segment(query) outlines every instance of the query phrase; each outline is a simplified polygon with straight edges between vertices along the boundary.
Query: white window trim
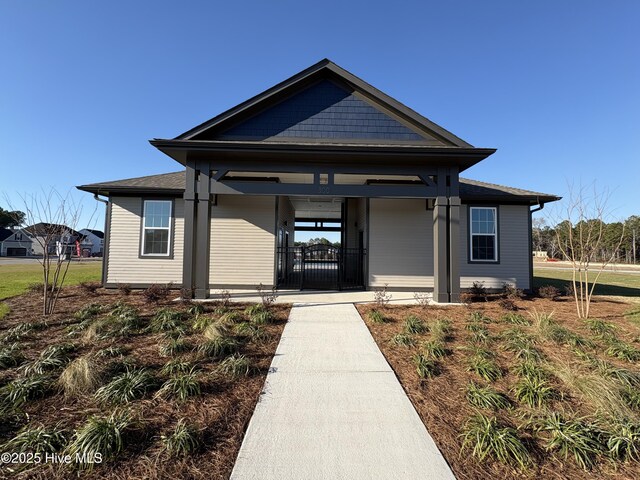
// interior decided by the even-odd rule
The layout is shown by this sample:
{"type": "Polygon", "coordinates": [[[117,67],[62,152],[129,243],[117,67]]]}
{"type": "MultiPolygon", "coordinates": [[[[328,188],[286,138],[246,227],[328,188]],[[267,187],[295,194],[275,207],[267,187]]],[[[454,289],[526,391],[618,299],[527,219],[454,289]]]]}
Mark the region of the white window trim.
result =
{"type": "Polygon", "coordinates": [[[469,212],[469,258],[471,262],[475,262],[494,263],[498,262],[499,254],[498,233],[499,229],[498,222],[499,221],[497,207],[492,207],[476,206],[474,207],[470,207],[469,212]],[[483,233],[473,233],[473,210],[493,210],[495,227],[493,234],[483,233]],[[473,255],[473,236],[494,236],[494,259],[476,259],[473,255]]]}
{"type": "Polygon", "coordinates": [[[142,236],[142,240],[140,248],[140,257],[170,257],[171,255],[172,228],[173,202],[170,200],[153,199],[143,200],[142,236]],[[146,227],[146,211],[148,202],[165,202],[169,203],[169,216],[168,227],[146,227]],[[145,253],[146,235],[146,230],[168,230],[167,253],[145,253]]]}

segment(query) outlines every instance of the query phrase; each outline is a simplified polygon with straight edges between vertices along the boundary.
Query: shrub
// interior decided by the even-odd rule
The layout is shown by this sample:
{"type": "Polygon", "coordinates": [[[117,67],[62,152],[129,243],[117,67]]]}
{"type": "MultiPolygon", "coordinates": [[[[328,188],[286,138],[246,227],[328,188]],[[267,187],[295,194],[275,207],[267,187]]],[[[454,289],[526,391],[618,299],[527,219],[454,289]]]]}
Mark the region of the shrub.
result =
{"type": "Polygon", "coordinates": [[[177,338],[175,339],[171,339],[160,347],[160,354],[164,356],[173,356],[177,354],[184,353],[192,349],[191,345],[182,338],[177,338]]]}
{"type": "Polygon", "coordinates": [[[233,354],[222,361],[219,365],[219,370],[224,374],[234,378],[238,378],[244,376],[249,376],[252,370],[251,361],[244,355],[233,354]]]}
{"type": "Polygon", "coordinates": [[[406,333],[398,333],[391,338],[391,343],[398,346],[410,347],[416,344],[413,335],[406,333]]]}
{"type": "Polygon", "coordinates": [[[117,376],[110,382],[97,390],[95,394],[96,399],[102,403],[121,404],[127,403],[142,397],[149,391],[156,386],[156,381],[152,374],[146,369],[131,369],[127,368],[125,372],[117,376]]]}
{"type": "Polygon", "coordinates": [[[83,293],[91,296],[95,296],[97,293],[97,289],[101,288],[101,284],[97,282],[81,282],[79,285],[83,293]]]}
{"type": "Polygon", "coordinates": [[[43,350],[38,358],[23,367],[24,372],[27,374],[43,374],[48,371],[55,370],[64,367],[71,359],[69,354],[77,349],[73,344],[66,343],[64,344],[51,345],[43,350]]]}
{"type": "Polygon", "coordinates": [[[488,458],[493,458],[499,462],[525,469],[531,462],[530,454],[524,444],[518,436],[516,430],[511,427],[500,425],[495,417],[488,417],[478,413],[466,422],[462,436],[463,440],[461,451],[472,448],[472,455],[482,462],[488,458]]]}
{"type": "Polygon", "coordinates": [[[25,358],[21,352],[17,343],[14,343],[8,346],[0,348],[0,369],[4,369],[16,367],[22,364],[25,360],[25,358]]]}
{"type": "Polygon", "coordinates": [[[523,298],[524,294],[522,290],[517,288],[515,284],[509,283],[503,283],[502,294],[505,298],[510,299],[514,301],[523,298]]]}
{"type": "Polygon", "coordinates": [[[498,302],[499,306],[505,310],[511,311],[515,311],[519,310],[517,305],[513,299],[508,297],[506,298],[500,298],[498,302]]]}
{"type": "Polygon", "coordinates": [[[425,355],[432,358],[442,358],[450,353],[446,348],[444,343],[439,340],[430,340],[425,342],[420,346],[425,355]]]}
{"type": "Polygon", "coordinates": [[[117,283],[117,288],[120,293],[125,296],[129,296],[132,292],[132,287],[128,284],[124,283],[117,283]]]}
{"type": "Polygon", "coordinates": [[[409,315],[405,320],[403,326],[403,332],[410,334],[420,334],[425,333],[429,330],[423,320],[413,315],[409,315]]]}
{"type": "Polygon", "coordinates": [[[473,294],[469,292],[461,292],[460,295],[460,303],[465,304],[463,305],[468,305],[473,302],[474,298],[475,298],[473,294]]]}
{"type": "Polygon", "coordinates": [[[219,336],[199,344],[198,350],[199,354],[203,357],[212,359],[221,358],[236,352],[239,347],[238,343],[234,338],[226,336],[219,336]]]}
{"type": "Polygon", "coordinates": [[[537,293],[540,298],[550,299],[555,300],[560,296],[560,291],[557,287],[550,285],[546,285],[538,288],[537,293]]]}
{"type": "Polygon", "coordinates": [[[162,435],[161,438],[164,448],[170,456],[177,456],[191,454],[197,452],[201,447],[202,442],[199,434],[196,428],[186,423],[185,418],[179,420],[173,430],[166,435],[162,435]]]}
{"type": "Polygon", "coordinates": [[[501,319],[504,323],[508,323],[518,325],[528,325],[532,323],[526,319],[523,315],[517,313],[509,312],[502,316],[501,319]]]}
{"type": "Polygon", "coordinates": [[[71,443],[68,448],[68,453],[73,458],[81,458],[86,460],[78,466],[92,470],[94,463],[93,459],[101,455],[103,459],[107,459],[112,458],[119,454],[123,448],[126,431],[131,427],[132,422],[130,413],[114,412],[107,417],[101,416],[92,416],[77,430],[71,443]]]}
{"type": "Polygon", "coordinates": [[[416,372],[420,378],[431,378],[435,376],[439,373],[439,367],[438,363],[435,359],[423,354],[417,354],[413,356],[413,361],[416,367],[416,372]]]}
{"type": "Polygon", "coordinates": [[[73,315],[80,320],[86,320],[92,318],[94,318],[103,311],[104,307],[102,304],[96,303],[92,303],[82,308],[73,315]]]}
{"type": "Polygon", "coordinates": [[[484,356],[474,355],[468,360],[467,370],[475,373],[487,381],[494,381],[502,376],[502,372],[499,366],[491,359],[484,356]]]}
{"type": "Polygon", "coordinates": [[[183,314],[182,312],[173,310],[168,308],[164,308],[157,311],[150,323],[149,328],[152,332],[157,333],[171,331],[175,331],[184,333],[183,314]]]}
{"type": "Polygon", "coordinates": [[[229,290],[223,289],[218,292],[217,297],[216,303],[222,307],[223,308],[227,308],[230,306],[231,302],[231,294],[229,290]]]}
{"type": "Polygon", "coordinates": [[[387,318],[379,311],[375,309],[368,311],[368,318],[374,323],[379,323],[379,324],[387,322],[387,318]]]}
{"type": "Polygon", "coordinates": [[[453,330],[452,322],[447,319],[438,319],[432,323],[429,328],[431,332],[432,336],[434,340],[438,340],[445,341],[451,338],[453,330]]]}
{"type": "Polygon", "coordinates": [[[191,302],[192,298],[193,300],[195,296],[195,290],[192,288],[190,288],[185,287],[180,289],[180,298],[182,302],[187,303],[191,302]]]}
{"type": "Polygon", "coordinates": [[[392,295],[387,291],[388,287],[388,284],[386,284],[382,287],[378,287],[374,288],[374,301],[378,309],[385,309],[388,305],[392,299],[392,295]]]}
{"type": "Polygon", "coordinates": [[[626,461],[630,460],[636,462],[640,460],[640,423],[634,422],[627,420],[618,420],[612,426],[612,430],[608,433],[607,446],[610,456],[621,461],[626,461]]]}
{"type": "Polygon", "coordinates": [[[564,291],[564,295],[570,297],[574,297],[575,295],[575,291],[574,286],[572,282],[568,282],[564,287],[563,289],[564,291]]]}
{"type": "Polygon", "coordinates": [[[469,291],[473,295],[474,301],[479,299],[487,301],[488,299],[488,295],[486,287],[484,286],[484,282],[474,281],[469,291]]]}
{"type": "Polygon", "coordinates": [[[39,454],[56,453],[66,444],[65,431],[58,426],[48,428],[43,425],[35,426],[29,424],[23,428],[16,436],[3,445],[4,451],[15,453],[35,453],[39,454]]]}
{"type": "Polygon", "coordinates": [[[21,408],[30,400],[44,397],[51,389],[52,385],[52,381],[51,377],[43,375],[33,375],[25,377],[17,378],[0,389],[0,414],[4,413],[8,413],[21,408]]]}
{"type": "Polygon", "coordinates": [[[157,396],[176,399],[180,401],[184,401],[188,398],[195,396],[200,395],[201,391],[200,381],[198,381],[196,372],[193,368],[187,372],[178,372],[163,384],[157,393],[157,396]]]}
{"type": "Polygon", "coordinates": [[[509,399],[503,394],[497,391],[490,386],[481,386],[472,381],[467,387],[466,394],[467,401],[472,405],[479,408],[484,408],[497,410],[509,408],[510,404],[509,399]]]}
{"type": "Polygon", "coordinates": [[[154,303],[166,300],[171,292],[171,284],[153,284],[142,292],[144,299],[149,303],[154,303]]]}
{"type": "Polygon", "coordinates": [[[276,287],[274,286],[268,290],[261,282],[256,288],[257,292],[261,299],[262,305],[266,308],[274,304],[278,296],[276,293],[276,287]]]}
{"type": "Polygon", "coordinates": [[[427,293],[421,292],[414,292],[413,296],[415,301],[418,306],[424,309],[428,307],[430,303],[431,296],[427,293]]]}
{"type": "Polygon", "coordinates": [[[546,450],[556,452],[566,460],[569,456],[573,457],[576,463],[585,470],[592,468],[595,464],[597,456],[605,452],[606,447],[603,443],[602,433],[594,424],[587,422],[584,418],[572,419],[565,419],[559,412],[552,412],[542,420],[537,430],[547,434],[548,438],[545,444],[546,450]]]}
{"type": "Polygon", "coordinates": [[[531,407],[540,407],[552,399],[557,398],[557,393],[545,380],[538,378],[525,376],[519,380],[517,384],[514,386],[513,391],[517,399],[531,407]]]}
{"type": "Polygon", "coordinates": [[[77,358],[67,365],[61,374],[58,380],[58,384],[64,392],[65,397],[70,397],[93,392],[98,386],[100,382],[100,376],[97,369],[97,365],[86,356],[77,358]]]}

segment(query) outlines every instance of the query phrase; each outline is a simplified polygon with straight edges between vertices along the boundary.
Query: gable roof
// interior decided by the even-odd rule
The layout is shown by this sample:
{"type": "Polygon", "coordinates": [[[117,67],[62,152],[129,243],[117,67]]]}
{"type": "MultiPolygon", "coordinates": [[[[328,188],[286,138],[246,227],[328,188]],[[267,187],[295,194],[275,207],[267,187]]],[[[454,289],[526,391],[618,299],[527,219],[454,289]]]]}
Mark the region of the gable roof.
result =
{"type": "MultiPolygon", "coordinates": [[[[322,125],[308,120],[333,122],[334,130],[339,129],[341,135],[320,137],[342,142],[347,138],[369,141],[376,137],[361,135],[379,133],[381,125],[377,122],[390,123],[391,130],[396,134],[401,133],[401,139],[408,143],[421,144],[429,143],[439,146],[473,148],[470,144],[423,116],[327,59],[323,60],[242,103],[179,135],[173,140],[223,140],[231,134],[244,122],[256,123],[257,119],[273,113],[273,108],[279,109],[282,115],[283,107],[292,107],[287,113],[301,113],[299,106],[303,102],[306,108],[325,107],[315,114],[323,113],[320,118],[309,115],[305,119],[308,125],[298,125],[299,129],[293,137],[279,136],[278,141],[287,138],[317,138],[317,136],[305,137],[305,133],[316,132],[310,125],[322,125]],[[368,131],[353,132],[344,127],[357,125],[341,125],[337,120],[350,121],[349,114],[362,114],[374,123],[365,127],[360,116],[359,128],[370,127],[368,131]],[[320,89],[325,97],[309,106],[309,97],[317,94],[320,89]],[[336,114],[342,114],[342,118],[336,118],[336,114]],[[349,106],[356,111],[348,112],[349,106]]],[[[378,138],[387,142],[398,138],[378,138]]],[[[294,120],[285,118],[285,123],[294,120]]]]}
{"type": "Polygon", "coordinates": [[[85,228],[85,229],[80,230],[80,233],[84,232],[88,232],[92,234],[101,239],[105,238],[104,237],[104,233],[102,231],[85,228]]]}
{"type": "Polygon", "coordinates": [[[69,234],[80,239],[84,238],[84,235],[65,225],[42,222],[26,227],[23,230],[34,236],[58,235],[69,234]]]}
{"type": "MultiPolygon", "coordinates": [[[[141,177],[83,185],[76,188],[95,194],[109,195],[122,194],[137,195],[145,193],[175,195],[182,196],[185,189],[185,171],[141,177]]],[[[528,204],[532,205],[560,200],[562,198],[555,195],[543,193],[474,180],[460,178],[460,196],[463,201],[490,201],[528,204]]]]}
{"type": "Polygon", "coordinates": [[[11,230],[6,228],[0,227],[0,242],[4,241],[12,235],[13,235],[14,231],[11,230]]]}

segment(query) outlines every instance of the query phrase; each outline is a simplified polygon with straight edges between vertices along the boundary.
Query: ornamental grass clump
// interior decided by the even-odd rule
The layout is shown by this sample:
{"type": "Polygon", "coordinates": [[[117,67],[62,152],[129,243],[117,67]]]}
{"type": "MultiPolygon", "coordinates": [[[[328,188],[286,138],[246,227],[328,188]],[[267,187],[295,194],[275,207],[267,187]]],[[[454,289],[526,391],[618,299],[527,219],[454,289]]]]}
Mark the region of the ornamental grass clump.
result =
{"type": "Polygon", "coordinates": [[[157,311],[150,323],[149,326],[150,331],[157,333],[172,331],[184,332],[185,328],[183,320],[184,313],[167,308],[164,308],[157,311]]]}
{"type": "Polygon", "coordinates": [[[51,391],[53,383],[52,377],[45,375],[30,375],[25,377],[20,377],[12,381],[0,388],[0,415],[10,413],[20,409],[31,400],[44,397],[51,391]]]}
{"type": "Polygon", "coordinates": [[[76,350],[76,346],[68,343],[51,345],[43,350],[38,358],[34,360],[34,361],[23,366],[23,369],[26,375],[35,374],[43,374],[46,372],[56,370],[62,368],[70,362],[71,360],[70,354],[76,350]]]}
{"type": "Polygon", "coordinates": [[[466,398],[469,403],[477,408],[481,408],[497,410],[510,408],[511,404],[507,396],[499,392],[489,385],[482,386],[472,381],[468,385],[466,391],[466,398]]]}
{"type": "Polygon", "coordinates": [[[98,367],[90,357],[84,356],[76,359],[69,363],[63,371],[57,381],[58,385],[63,392],[66,398],[76,397],[80,395],[92,393],[97,389],[100,384],[101,379],[99,374],[98,367]]]}
{"type": "Polygon", "coordinates": [[[21,365],[25,360],[25,358],[20,349],[19,344],[16,342],[12,344],[1,348],[0,349],[0,369],[4,369],[13,368],[21,365]]]}
{"type": "Polygon", "coordinates": [[[261,343],[266,341],[270,338],[269,334],[262,325],[258,325],[254,323],[250,322],[241,322],[235,326],[235,330],[236,334],[244,338],[249,341],[256,343],[261,343]]]}
{"type": "Polygon", "coordinates": [[[3,445],[4,452],[44,454],[58,452],[63,448],[66,443],[66,435],[64,430],[59,425],[48,427],[41,425],[36,426],[29,424],[24,427],[11,439],[3,445]]]}
{"type": "Polygon", "coordinates": [[[475,373],[485,380],[493,382],[502,376],[502,371],[494,360],[481,355],[474,355],[469,358],[466,370],[475,373]]]}
{"type": "Polygon", "coordinates": [[[607,446],[609,455],[613,458],[623,462],[630,461],[636,462],[640,461],[640,423],[626,419],[619,419],[613,423],[607,433],[607,446]]]}
{"type": "Polygon", "coordinates": [[[450,339],[453,333],[453,326],[452,322],[448,319],[443,319],[441,318],[436,320],[430,324],[429,328],[431,335],[434,340],[446,341],[450,339]]]}
{"type": "Polygon", "coordinates": [[[240,346],[239,342],[236,339],[229,336],[216,336],[209,340],[202,342],[198,347],[198,353],[204,358],[217,359],[235,353],[240,346]]]}
{"type": "Polygon", "coordinates": [[[417,343],[413,335],[406,333],[398,333],[391,338],[390,342],[395,345],[399,346],[408,347],[414,346],[417,343]]]}
{"type": "Polygon", "coordinates": [[[422,334],[428,332],[428,328],[423,320],[414,315],[410,315],[405,318],[403,325],[403,332],[409,334],[422,334]]]}
{"type": "Polygon", "coordinates": [[[429,340],[421,343],[421,350],[427,357],[434,358],[438,359],[447,356],[450,352],[442,341],[438,340],[429,340]]]}
{"type": "Polygon", "coordinates": [[[525,404],[532,408],[539,408],[546,404],[553,399],[558,398],[558,394],[555,390],[546,380],[533,376],[532,377],[526,376],[518,381],[512,390],[515,396],[520,402],[525,404]]]}
{"type": "Polygon", "coordinates": [[[220,372],[234,379],[249,376],[253,369],[250,360],[245,355],[233,354],[221,361],[218,367],[220,372]]]}
{"type": "Polygon", "coordinates": [[[471,450],[472,455],[482,462],[489,458],[494,459],[502,463],[524,470],[532,463],[530,454],[514,428],[499,424],[496,417],[489,417],[479,413],[471,417],[466,423],[461,436],[463,440],[461,451],[471,450]]]}
{"type": "Polygon", "coordinates": [[[178,372],[173,375],[170,379],[165,382],[157,392],[157,396],[170,399],[172,398],[182,402],[186,401],[188,398],[200,395],[201,393],[201,386],[200,382],[197,378],[197,371],[193,368],[187,372],[182,373],[178,372]]]}
{"type": "Polygon", "coordinates": [[[163,356],[173,356],[191,351],[193,346],[182,337],[176,338],[170,339],[165,343],[160,346],[160,354],[163,356]]]}
{"type": "Polygon", "coordinates": [[[437,375],[440,370],[438,362],[435,359],[423,354],[418,353],[412,357],[413,362],[416,367],[416,372],[420,378],[431,378],[437,375]]]}
{"type": "Polygon", "coordinates": [[[181,418],[169,433],[161,436],[164,450],[171,456],[182,456],[194,454],[201,448],[202,444],[201,436],[196,428],[192,425],[188,424],[184,418],[181,418]]]}
{"type": "Polygon", "coordinates": [[[168,362],[161,368],[160,373],[163,375],[173,375],[179,373],[187,373],[191,371],[197,371],[197,367],[193,363],[179,359],[175,359],[168,362]]]}
{"type": "Polygon", "coordinates": [[[380,324],[388,322],[387,318],[378,310],[374,309],[368,312],[368,318],[374,323],[376,323],[380,324]]]}
{"type": "Polygon", "coordinates": [[[98,389],[95,394],[96,399],[101,403],[110,404],[124,404],[143,397],[148,392],[156,387],[157,381],[150,371],[146,369],[126,368],[125,372],[117,376],[107,384],[98,389]]]}

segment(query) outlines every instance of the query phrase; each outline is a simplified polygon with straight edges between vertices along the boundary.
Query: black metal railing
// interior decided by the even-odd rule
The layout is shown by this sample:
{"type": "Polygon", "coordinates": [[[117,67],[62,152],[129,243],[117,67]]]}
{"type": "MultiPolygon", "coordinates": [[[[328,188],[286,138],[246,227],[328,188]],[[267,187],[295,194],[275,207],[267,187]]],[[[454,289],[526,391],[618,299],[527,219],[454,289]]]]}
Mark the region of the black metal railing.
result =
{"type": "Polygon", "coordinates": [[[358,289],[364,288],[364,257],[366,253],[364,249],[335,247],[330,245],[314,245],[310,246],[278,248],[277,269],[278,288],[297,289],[318,289],[335,290],[358,289]]]}

